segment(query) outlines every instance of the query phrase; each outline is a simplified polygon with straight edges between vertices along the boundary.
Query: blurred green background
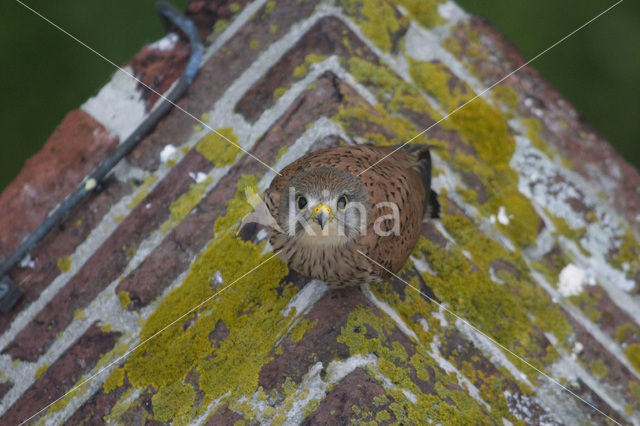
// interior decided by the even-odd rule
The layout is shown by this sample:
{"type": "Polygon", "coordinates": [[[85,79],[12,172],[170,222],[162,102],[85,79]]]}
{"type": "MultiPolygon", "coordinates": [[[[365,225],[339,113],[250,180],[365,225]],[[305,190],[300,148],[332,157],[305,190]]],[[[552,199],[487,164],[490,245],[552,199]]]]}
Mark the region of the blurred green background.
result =
{"type": "MultiPolygon", "coordinates": [[[[5,0],[0,3],[0,47],[3,57],[0,73],[2,99],[0,107],[1,150],[0,155],[0,191],[16,176],[26,159],[36,152],[68,111],[79,106],[89,97],[93,95],[109,80],[114,71],[113,67],[38,17],[14,0],[5,0]]],[[[640,1],[626,0],[611,11],[533,63],[551,83],[573,103],[589,123],[602,133],[629,162],[640,168],[640,152],[634,146],[640,127],[640,1]]],[[[157,40],[165,34],[153,10],[154,0],[84,0],[22,0],[27,4],[116,63],[121,64],[130,59],[143,44],[157,40]]],[[[459,0],[459,4],[469,12],[484,16],[508,37],[526,58],[531,58],[611,5],[614,1],[596,0],[569,1],[565,0],[510,1],[504,0],[459,0]]],[[[189,0],[172,0],[182,10],[189,0]]]]}

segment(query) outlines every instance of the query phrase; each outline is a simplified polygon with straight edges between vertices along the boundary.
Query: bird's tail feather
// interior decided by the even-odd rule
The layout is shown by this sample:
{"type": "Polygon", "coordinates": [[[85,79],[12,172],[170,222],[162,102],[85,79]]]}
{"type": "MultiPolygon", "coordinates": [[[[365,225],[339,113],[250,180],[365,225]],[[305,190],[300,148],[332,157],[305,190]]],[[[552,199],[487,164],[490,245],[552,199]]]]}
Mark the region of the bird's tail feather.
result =
{"type": "Polygon", "coordinates": [[[421,145],[405,145],[402,149],[416,156],[416,161],[412,166],[415,171],[419,174],[426,194],[424,208],[425,216],[432,218],[438,218],[440,213],[440,204],[437,197],[437,193],[431,189],[431,165],[430,146],[421,145]]]}

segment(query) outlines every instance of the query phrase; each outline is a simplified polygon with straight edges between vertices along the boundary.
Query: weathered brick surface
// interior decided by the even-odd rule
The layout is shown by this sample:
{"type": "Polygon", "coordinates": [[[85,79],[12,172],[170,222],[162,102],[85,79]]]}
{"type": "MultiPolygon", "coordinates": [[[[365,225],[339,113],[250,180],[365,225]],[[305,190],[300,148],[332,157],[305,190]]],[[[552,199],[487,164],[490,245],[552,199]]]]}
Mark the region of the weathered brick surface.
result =
{"type": "Polygon", "coordinates": [[[95,326],[91,326],[58,360],[49,367],[34,385],[30,387],[14,405],[0,417],[0,422],[7,424],[17,424],[30,417],[46,405],[53,402],[60,397],[92,368],[98,361],[101,355],[111,349],[119,336],[119,333],[106,333],[95,326]]]}
{"type": "MultiPolygon", "coordinates": [[[[380,397],[385,395],[385,390],[371,377],[363,369],[358,368],[347,376],[333,389],[328,394],[317,410],[304,421],[303,425],[326,424],[348,424],[354,416],[354,410],[370,410],[371,415],[365,414],[363,420],[374,421],[377,413],[388,408],[389,403],[379,404],[374,404],[374,397],[380,397]]],[[[388,418],[375,423],[384,425],[392,424],[398,420],[391,412],[388,418]]]]}
{"type": "Polygon", "coordinates": [[[100,186],[99,190],[88,195],[59,226],[53,229],[29,255],[34,263],[33,268],[27,267],[16,267],[12,272],[12,277],[21,286],[25,293],[11,312],[0,316],[0,330],[5,331],[14,319],[22,310],[30,305],[40,294],[61,272],[58,265],[58,261],[69,255],[88,237],[97,222],[98,224],[114,203],[130,192],[131,188],[115,179],[109,178],[100,186]]]}
{"type": "Polygon", "coordinates": [[[142,203],[135,208],[118,227],[118,228],[96,252],[82,268],[23,331],[3,351],[15,358],[34,362],[53,343],[55,336],[73,320],[74,312],[87,306],[97,294],[115,279],[129,261],[128,249],[134,248],[169,216],[169,206],[174,199],[188,190],[192,180],[188,175],[187,170],[205,170],[212,165],[200,155],[194,151],[172,170],[167,178],[158,184],[142,203]],[[154,209],[147,208],[150,204],[154,209]]]}
{"type": "MultiPolygon", "coordinates": [[[[436,125],[442,115],[525,62],[515,49],[487,23],[447,7],[425,6],[417,16],[411,2],[385,0],[364,2],[291,0],[263,3],[195,0],[187,7],[208,47],[208,59],[179,105],[214,128],[231,126],[252,155],[274,167],[280,156],[349,143],[401,143],[433,125],[417,143],[434,143],[434,182],[442,204],[442,220],[423,223],[423,242],[397,277],[379,285],[328,292],[292,270],[273,283],[258,270],[227,290],[229,274],[240,276],[247,271],[224,271],[222,286],[199,260],[236,262],[219,242],[266,251],[261,226],[246,226],[231,243],[225,233],[213,234],[214,221],[238,211],[238,199],[229,205],[244,174],[260,180],[268,170],[248,155],[240,155],[180,222],[164,228],[172,203],[189,190],[198,171],[212,176],[220,171],[193,148],[205,133],[183,112],[174,108],[127,158],[133,174],[119,173],[88,199],[34,251],[35,268],[11,271],[28,292],[14,312],[0,318],[3,369],[15,364],[27,385],[16,391],[15,374],[0,379],[1,421],[19,422],[77,384],[118,341],[119,353],[176,319],[189,308],[184,301],[196,294],[225,291],[163,333],[172,333],[158,349],[153,341],[119,364],[124,372],[123,384],[108,393],[99,385],[94,395],[77,392],[58,413],[45,412],[43,420],[62,419],[72,424],[112,422],[161,424],[166,422],[206,424],[265,423],[337,424],[372,420],[382,424],[439,422],[559,424],[574,421],[605,424],[603,413],[620,422],[638,422],[640,372],[633,367],[633,345],[640,343],[637,300],[640,250],[637,240],[640,178],[535,71],[527,66],[500,86],[502,98],[488,93],[481,104],[436,125]],[[472,322],[477,328],[550,375],[602,412],[585,405],[440,308],[440,303],[472,322]],[[563,293],[558,277],[569,262],[587,271],[576,297],[563,293]],[[137,207],[123,207],[123,197],[137,191],[141,174],[158,180],[137,207]],[[49,298],[52,283],[59,274],[57,259],[72,252],[79,262],[49,298]],[[33,364],[53,355],[64,338],[75,342],[35,381],[33,364]],[[96,225],[106,216],[117,226],[108,238],[95,238],[96,225]],[[162,163],[159,154],[169,143],[179,148],[175,164],[162,163]],[[90,256],[77,248],[91,235],[99,242],[90,256]],[[431,29],[427,12],[443,15],[436,30],[431,29]],[[93,324],[83,336],[78,334],[83,321],[93,324]],[[416,64],[430,70],[416,73],[416,64]],[[144,364],[154,358],[158,368],[144,364]]],[[[189,49],[182,39],[169,51],[144,47],[130,64],[144,82],[163,92],[182,71],[189,49]]],[[[8,241],[28,228],[0,229],[0,239],[8,241]]],[[[89,164],[69,155],[68,168],[90,170],[89,164]]],[[[158,101],[156,95],[140,90],[146,109],[158,101]]],[[[13,188],[27,188],[32,177],[23,174],[13,188]]],[[[28,165],[37,171],[47,149],[28,165]]],[[[67,118],[60,128],[75,132],[74,123],[67,118]]],[[[35,205],[33,213],[42,217],[48,212],[35,205]]],[[[106,147],[116,143],[106,135],[106,147]]]]}
{"type": "Polygon", "coordinates": [[[3,232],[0,236],[0,259],[7,257],[46,217],[48,213],[79,185],[86,175],[93,171],[117,144],[117,139],[111,136],[101,124],[81,110],[71,110],[49,138],[41,150],[26,162],[19,175],[0,195],[0,228],[3,232]]]}

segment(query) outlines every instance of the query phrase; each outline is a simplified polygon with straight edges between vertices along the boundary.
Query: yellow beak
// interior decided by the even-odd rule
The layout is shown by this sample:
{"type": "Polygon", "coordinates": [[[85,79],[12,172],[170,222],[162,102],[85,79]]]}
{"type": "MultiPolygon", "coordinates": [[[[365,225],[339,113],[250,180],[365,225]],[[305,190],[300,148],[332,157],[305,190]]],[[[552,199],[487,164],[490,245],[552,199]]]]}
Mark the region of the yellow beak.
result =
{"type": "Polygon", "coordinates": [[[314,209],[312,213],[311,218],[315,219],[321,227],[322,230],[324,227],[333,217],[332,211],[330,207],[323,204],[318,204],[314,209]]]}

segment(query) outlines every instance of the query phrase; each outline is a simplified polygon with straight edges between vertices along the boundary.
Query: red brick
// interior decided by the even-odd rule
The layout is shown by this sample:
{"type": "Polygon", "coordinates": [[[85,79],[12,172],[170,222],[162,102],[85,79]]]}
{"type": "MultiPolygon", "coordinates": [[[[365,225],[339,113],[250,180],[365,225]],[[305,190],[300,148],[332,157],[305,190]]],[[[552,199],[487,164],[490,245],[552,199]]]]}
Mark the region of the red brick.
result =
{"type": "Polygon", "coordinates": [[[105,333],[93,324],[64,354],[50,366],[47,370],[0,418],[0,424],[17,424],[24,421],[46,406],[61,397],[69,390],[87,373],[95,366],[101,355],[113,348],[120,333],[105,333]]]}

